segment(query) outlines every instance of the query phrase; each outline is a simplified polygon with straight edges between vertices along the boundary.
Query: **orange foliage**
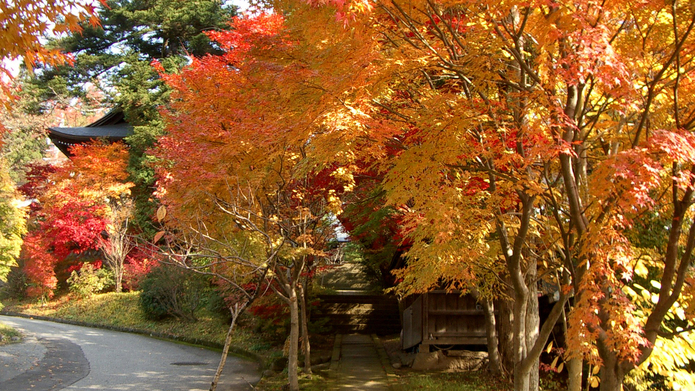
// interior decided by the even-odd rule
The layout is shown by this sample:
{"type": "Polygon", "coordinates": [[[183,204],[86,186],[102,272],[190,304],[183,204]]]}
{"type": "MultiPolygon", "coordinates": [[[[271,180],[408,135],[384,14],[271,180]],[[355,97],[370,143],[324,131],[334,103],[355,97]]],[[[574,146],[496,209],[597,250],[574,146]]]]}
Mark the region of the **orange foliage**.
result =
{"type": "MultiPolygon", "coordinates": [[[[5,60],[14,60],[21,57],[28,69],[32,69],[37,62],[53,65],[61,64],[72,59],[68,56],[56,49],[46,48],[41,41],[43,36],[50,33],[57,35],[80,30],[80,23],[88,21],[93,25],[99,24],[94,5],[87,2],[71,0],[40,1],[34,0],[15,0],[0,4],[0,49],[0,59],[4,62],[0,63],[0,102],[5,105],[9,104],[7,97],[11,92],[11,87],[5,82],[12,77],[5,60]]],[[[106,0],[99,0],[105,4],[106,0]]]]}

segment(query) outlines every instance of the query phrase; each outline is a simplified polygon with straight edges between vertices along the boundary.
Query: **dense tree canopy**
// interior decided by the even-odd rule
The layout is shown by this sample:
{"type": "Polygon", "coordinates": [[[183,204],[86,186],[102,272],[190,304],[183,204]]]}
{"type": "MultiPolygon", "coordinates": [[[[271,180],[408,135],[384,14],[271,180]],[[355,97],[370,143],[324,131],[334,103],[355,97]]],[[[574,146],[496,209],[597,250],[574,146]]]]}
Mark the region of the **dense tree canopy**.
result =
{"type": "Polygon", "coordinates": [[[149,165],[152,159],[144,152],[164,130],[158,109],[168,102],[169,90],[159,79],[157,73],[149,66],[152,60],[159,60],[170,72],[178,69],[187,62],[187,55],[201,56],[207,53],[219,53],[220,49],[210,42],[205,32],[229,29],[228,22],[235,13],[235,7],[219,0],[190,1],[170,0],[110,0],[96,9],[100,22],[98,26],[85,25],[78,33],[52,40],[49,45],[71,54],[74,58],[73,66],[46,66],[39,70],[32,82],[36,94],[46,101],[59,96],[74,96],[83,97],[94,86],[102,90],[106,106],[117,106],[125,112],[126,120],[134,126],[134,134],[126,140],[131,147],[129,170],[132,180],[138,186],[133,190],[136,213],[132,222],[142,230],[153,234],[149,218],[155,212],[151,194],[154,177],[149,165]]]}
{"type": "MultiPolygon", "coordinates": [[[[507,349],[516,391],[538,390],[538,361],[556,321],[567,311],[568,328],[566,354],[572,391],[581,388],[583,361],[593,367],[583,380],[603,390],[618,390],[627,382],[683,389],[692,384],[693,276],[695,177],[695,116],[693,78],[695,10],[683,1],[473,1],[314,1],[282,0],[261,2],[274,8],[274,13],[234,19],[230,31],[221,26],[231,12],[216,1],[175,12],[178,1],[155,2],[115,2],[103,12],[106,27],[61,41],[77,53],[77,71],[49,68],[40,77],[76,86],[98,75],[120,91],[117,98],[137,121],[134,155],[141,154],[166,123],[167,135],[160,138],[156,148],[159,198],[166,207],[168,243],[192,251],[205,247],[219,276],[240,270],[214,261],[219,257],[267,274],[278,294],[290,304],[292,318],[290,384],[296,390],[297,318],[302,272],[323,255],[331,214],[340,216],[355,237],[386,254],[404,252],[408,264],[395,273],[401,283],[395,290],[406,295],[438,288],[476,292],[481,300],[501,302],[500,316],[510,320],[512,339],[507,349]],[[559,296],[545,324],[540,325],[538,303],[541,281],[559,296]],[[153,77],[147,63],[152,59],[166,87],[153,77]],[[155,106],[168,101],[162,122],[155,106]],[[195,56],[182,62],[182,46],[195,56]],[[211,23],[191,22],[193,15],[211,23]],[[113,45],[123,50],[97,50],[113,45]]],[[[83,198],[94,183],[87,174],[73,178],[80,186],[58,188],[66,196],[77,190],[83,198]]],[[[88,211],[82,199],[55,203],[55,211],[68,204],[88,211]]],[[[151,182],[151,174],[137,169],[143,183],[151,182]]],[[[131,186],[123,179],[114,186],[131,186]]]]}
{"type": "Polygon", "coordinates": [[[27,198],[35,199],[29,233],[25,241],[23,267],[32,283],[29,295],[51,297],[57,287],[56,266],[67,261],[75,263],[75,256],[91,250],[103,250],[107,261],[113,267],[118,282],[122,276],[124,255],[116,265],[109,256],[115,245],[111,240],[121,233],[120,228],[127,219],[129,210],[121,207],[126,204],[133,184],[127,181],[128,175],[126,170],[128,153],[124,145],[120,143],[110,145],[96,144],[72,147],[73,158],[58,167],[36,165],[29,173],[30,181],[21,188],[27,198]]]}
{"type": "Polygon", "coordinates": [[[333,235],[327,215],[336,206],[335,189],[328,180],[311,174],[302,163],[310,133],[305,133],[317,116],[315,103],[323,98],[321,91],[305,87],[301,82],[311,76],[311,70],[289,60],[297,50],[294,39],[283,31],[283,16],[265,14],[251,19],[235,19],[233,31],[209,33],[226,51],[223,55],[197,58],[180,73],[162,75],[173,89],[171,111],[167,113],[167,136],[160,138],[156,154],[163,163],[159,168],[159,198],[167,208],[168,227],[186,237],[195,237],[202,241],[197,246],[215,250],[228,266],[216,260],[213,264],[218,273],[225,268],[231,273],[250,262],[267,271],[269,287],[290,306],[291,322],[289,376],[291,389],[297,390],[297,362],[300,309],[305,301],[302,293],[308,288],[303,276],[323,255],[327,239],[333,235]],[[256,248],[255,257],[248,257],[249,247],[256,248]]]}
{"type": "MultiPolygon", "coordinates": [[[[692,191],[690,74],[693,13],[685,2],[614,2],[610,4],[539,2],[332,2],[312,4],[282,0],[272,3],[284,16],[281,41],[261,27],[252,31],[262,37],[260,48],[273,47],[272,55],[257,50],[239,63],[231,50],[218,72],[230,72],[228,63],[241,70],[246,64],[276,67],[278,76],[250,80],[250,90],[215,80],[217,90],[256,108],[258,115],[242,118],[211,106],[200,112],[186,111],[187,121],[234,120],[214,133],[231,140],[252,128],[257,137],[250,146],[280,137],[305,140],[307,168],[334,167],[334,178],[346,181],[346,189],[354,188],[354,179],[363,169],[383,172],[386,202],[403,213],[403,226],[412,246],[408,254],[409,268],[403,271],[406,292],[437,286],[443,279],[461,284],[480,283],[478,270],[503,270],[501,277],[513,288],[513,352],[515,387],[519,390],[537,389],[537,360],[570,292],[574,290],[567,360],[577,356],[602,367],[598,376],[591,375],[590,383],[600,382],[602,389],[617,389],[631,369],[648,361],[673,309],[686,305],[686,280],[691,273],[690,214],[692,191]],[[626,235],[640,216],[653,209],[666,217],[669,236],[659,257],[641,258],[626,235]],[[538,327],[537,285],[541,277],[560,288],[560,299],[545,327],[538,327]],[[653,272],[654,303],[637,312],[630,290],[644,268],[653,272]],[[275,87],[264,89],[270,79],[275,87]]],[[[686,384],[674,364],[667,380],[673,387],[686,384]]],[[[686,326],[673,340],[688,334],[686,326]]]]}
{"type": "Polygon", "coordinates": [[[61,35],[80,28],[80,22],[87,20],[91,26],[98,24],[94,8],[89,2],[69,0],[58,0],[47,3],[33,0],[21,0],[1,3],[0,25],[2,32],[2,42],[0,46],[0,73],[2,77],[0,88],[0,97],[2,104],[7,104],[7,97],[11,90],[6,82],[13,77],[6,60],[22,59],[27,68],[31,69],[40,64],[57,65],[64,63],[67,59],[65,53],[56,48],[48,48],[42,41],[45,34],[61,35]]]}
{"type": "MultiPolygon", "coordinates": [[[[367,113],[369,120],[357,117],[364,126],[336,132],[356,156],[374,150],[373,140],[383,140],[393,148],[377,163],[385,173],[384,188],[391,206],[403,208],[412,245],[404,275],[414,281],[439,283],[439,278],[469,280],[475,263],[488,268],[501,263],[514,290],[515,388],[534,389],[530,370],[548,335],[545,326],[537,339],[534,324],[520,321],[534,311],[536,282],[540,275],[560,277],[549,282],[575,291],[570,332],[570,355],[579,354],[601,367],[601,389],[618,389],[626,373],[649,358],[664,329],[669,310],[684,305],[676,304],[692,272],[689,211],[692,206],[690,73],[693,14],[687,4],[678,2],[614,2],[610,4],[542,2],[412,2],[384,1],[365,13],[354,7],[361,3],[336,3],[339,18],[348,10],[347,25],[374,25],[372,37],[384,37],[379,48],[384,57],[375,69],[359,112],[367,113]],[[650,209],[666,217],[669,238],[660,244],[661,256],[650,258],[656,288],[653,305],[637,313],[629,291],[636,271],[646,262],[625,235],[637,218],[650,209]]],[[[689,383],[676,369],[667,380],[672,387],[689,383]]],[[[677,340],[688,333],[685,327],[683,333],[669,334],[677,340]]]]}
{"type": "MultiPolygon", "coordinates": [[[[45,47],[42,41],[43,35],[48,33],[63,34],[80,28],[79,23],[86,20],[93,25],[97,23],[93,7],[82,2],[69,0],[46,3],[32,0],[22,0],[0,3],[0,78],[0,103],[8,110],[15,91],[11,83],[13,75],[8,61],[20,59],[24,61],[26,68],[32,69],[40,63],[55,65],[64,63],[68,58],[58,50],[45,47]]],[[[3,151],[0,158],[0,278],[4,279],[10,266],[14,266],[25,230],[24,211],[20,208],[18,199],[10,173],[10,166],[6,159],[7,152],[3,151]]],[[[6,128],[0,123],[0,149],[6,140],[5,136],[6,128]]],[[[21,160],[24,156],[20,152],[16,160],[21,160]]]]}

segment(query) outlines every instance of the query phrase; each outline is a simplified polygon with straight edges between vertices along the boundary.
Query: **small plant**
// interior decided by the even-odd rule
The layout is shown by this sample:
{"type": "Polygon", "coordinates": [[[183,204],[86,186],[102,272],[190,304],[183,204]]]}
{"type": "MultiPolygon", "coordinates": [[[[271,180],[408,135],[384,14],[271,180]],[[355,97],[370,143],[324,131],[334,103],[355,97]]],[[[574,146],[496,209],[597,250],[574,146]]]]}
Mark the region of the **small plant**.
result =
{"type": "Polygon", "coordinates": [[[205,303],[203,299],[209,287],[209,279],[204,277],[184,270],[171,265],[161,264],[153,269],[141,283],[140,304],[145,314],[149,319],[156,320],[172,317],[186,321],[196,321],[195,311],[205,303]]]}
{"type": "Polygon", "coordinates": [[[276,295],[267,294],[257,299],[248,309],[247,313],[254,317],[255,331],[267,335],[271,338],[279,341],[286,338],[289,327],[289,311],[276,295]]]}
{"type": "Polygon", "coordinates": [[[19,341],[21,339],[22,335],[20,332],[10,327],[0,323],[0,346],[19,341]]]}
{"type": "Polygon", "coordinates": [[[103,292],[114,285],[114,280],[112,274],[107,270],[101,267],[101,262],[95,264],[89,263],[82,264],[79,270],[73,270],[67,281],[69,286],[70,292],[81,298],[92,296],[94,294],[103,292]]]}
{"type": "Polygon", "coordinates": [[[128,257],[125,266],[124,264],[123,284],[123,288],[130,291],[140,290],[140,285],[150,271],[160,263],[156,256],[152,256],[137,247],[128,257]]]}

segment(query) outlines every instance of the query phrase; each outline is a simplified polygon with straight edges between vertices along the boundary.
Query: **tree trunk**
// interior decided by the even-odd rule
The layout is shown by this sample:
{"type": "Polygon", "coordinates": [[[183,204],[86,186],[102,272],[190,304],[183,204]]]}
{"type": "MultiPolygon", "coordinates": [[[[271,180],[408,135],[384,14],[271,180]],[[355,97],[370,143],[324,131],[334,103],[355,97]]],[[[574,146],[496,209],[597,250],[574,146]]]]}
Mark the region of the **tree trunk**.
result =
{"type": "MultiPolygon", "coordinates": [[[[536,342],[539,336],[540,320],[537,284],[533,280],[529,285],[529,292],[527,308],[525,319],[526,341],[526,354],[529,355],[530,351],[536,342]]],[[[529,379],[529,391],[538,391],[539,387],[539,357],[535,357],[534,362],[530,368],[529,379]]],[[[536,273],[535,261],[533,262],[530,268],[529,274],[535,281],[536,273]]]]}
{"type": "Polygon", "coordinates": [[[241,305],[237,303],[230,310],[232,316],[232,320],[226,336],[222,354],[221,359],[214,377],[210,387],[209,391],[216,391],[217,386],[222,372],[225,364],[232,338],[233,329],[238,316],[245,307],[246,303],[241,305]]]}
{"type": "Polygon", "coordinates": [[[486,331],[489,360],[489,370],[494,374],[500,375],[504,373],[503,370],[499,351],[498,349],[499,341],[496,328],[496,321],[494,311],[494,305],[492,301],[484,299],[482,300],[482,304],[486,321],[486,331]]]}
{"type": "Polygon", "coordinates": [[[574,358],[567,361],[568,379],[568,391],[582,391],[583,360],[576,358],[574,358]]]}
{"type": "MultiPolygon", "coordinates": [[[[580,358],[572,358],[567,360],[568,382],[568,391],[582,391],[583,364],[583,360],[580,358]]],[[[565,339],[568,334],[568,321],[567,314],[564,307],[562,313],[563,335],[564,333],[565,339]]],[[[565,342],[565,346],[566,352],[570,350],[565,342]]]]}
{"type": "Polygon", "coordinates": [[[527,309],[529,302],[529,294],[528,290],[516,290],[515,293],[514,307],[513,340],[514,364],[514,377],[513,382],[515,391],[530,391],[530,379],[531,366],[524,368],[522,364],[523,360],[527,357],[528,352],[527,343],[528,340],[526,334],[527,309]]]}
{"type": "Polygon", "coordinates": [[[599,355],[603,362],[603,365],[599,373],[600,383],[600,391],[622,391],[622,386],[625,375],[627,372],[622,366],[622,361],[617,356],[615,352],[611,349],[607,348],[600,338],[597,342],[597,348],[599,355]]]}
{"type": "Polygon", "coordinates": [[[311,377],[312,372],[310,350],[310,341],[308,329],[308,311],[307,313],[308,306],[306,300],[306,290],[304,287],[305,284],[298,284],[301,319],[302,350],[304,357],[304,365],[303,372],[311,377]]]}
{"type": "Polygon", "coordinates": [[[288,378],[290,391],[299,391],[298,378],[298,352],[299,330],[299,309],[297,291],[296,286],[291,286],[290,289],[289,301],[290,313],[290,340],[288,358],[288,378]]]}
{"type": "Polygon", "coordinates": [[[599,372],[600,384],[600,391],[622,391],[623,387],[622,386],[624,379],[626,373],[620,367],[619,361],[613,361],[610,366],[603,366],[599,372]]]}
{"type": "Polygon", "coordinates": [[[512,326],[514,320],[513,316],[512,301],[501,299],[494,304],[498,311],[498,334],[500,356],[502,368],[505,374],[512,374],[514,366],[513,343],[513,330],[512,326]]]}
{"type": "Polygon", "coordinates": [[[122,291],[122,281],[123,271],[122,267],[118,268],[114,268],[115,280],[115,287],[116,293],[121,293],[122,291]]]}

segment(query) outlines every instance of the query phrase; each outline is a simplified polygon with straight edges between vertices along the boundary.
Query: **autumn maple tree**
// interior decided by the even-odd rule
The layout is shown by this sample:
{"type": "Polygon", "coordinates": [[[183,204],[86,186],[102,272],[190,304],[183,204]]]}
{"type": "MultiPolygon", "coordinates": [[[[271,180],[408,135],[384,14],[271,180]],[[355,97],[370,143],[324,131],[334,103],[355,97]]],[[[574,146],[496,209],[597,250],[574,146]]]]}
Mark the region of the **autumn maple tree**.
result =
{"type": "Polygon", "coordinates": [[[107,261],[115,275],[117,283],[121,280],[126,250],[131,248],[122,227],[129,216],[125,207],[132,183],[127,182],[127,149],[121,142],[108,145],[97,142],[93,144],[73,146],[71,160],[55,168],[36,166],[28,174],[30,181],[21,188],[27,197],[37,199],[37,204],[33,209],[32,226],[25,242],[24,270],[34,283],[29,293],[51,297],[58,282],[55,275],[55,268],[58,263],[63,262],[71,255],[83,253],[88,250],[102,250],[107,261]]]}
{"type": "MultiPolygon", "coordinates": [[[[619,389],[632,368],[649,368],[649,357],[669,340],[687,340],[692,319],[687,317],[692,253],[690,215],[692,193],[691,130],[693,122],[691,80],[693,12],[685,2],[514,2],[423,1],[327,2],[308,3],[331,11],[354,37],[363,34],[361,48],[371,62],[351,69],[352,85],[336,90],[331,68],[314,67],[319,76],[311,81],[341,103],[326,112],[311,144],[342,160],[340,175],[355,173],[354,156],[371,162],[384,173],[383,187],[389,204],[405,211],[405,228],[412,243],[403,277],[438,284],[440,279],[476,281],[474,269],[504,267],[501,275],[512,288],[514,381],[516,390],[538,389],[538,358],[571,293],[574,297],[569,320],[567,360],[572,373],[571,388],[581,387],[581,360],[601,370],[586,375],[587,383],[605,390],[619,389]],[[657,210],[669,234],[647,260],[626,236],[640,216],[657,210]],[[560,298],[545,325],[539,328],[537,288],[540,278],[557,287],[560,298]],[[635,286],[635,276],[652,276],[648,288],[635,286]],[[651,304],[637,304],[633,292],[650,296],[651,304]]],[[[299,2],[273,2],[278,9],[293,9],[285,24],[316,32],[327,23],[299,2]]],[[[661,367],[670,387],[686,387],[688,376],[676,373],[686,362],[674,359],[671,373],[661,367]]],[[[339,33],[331,29],[313,59],[320,57],[339,33]]],[[[304,37],[309,42],[317,37],[308,32],[304,37]]],[[[346,43],[344,54],[356,50],[346,43]]],[[[338,71],[344,71],[355,63],[346,63],[338,71]]]]}
{"type": "Polygon", "coordinates": [[[197,59],[182,73],[165,77],[176,91],[169,118],[169,136],[160,140],[161,196],[179,230],[203,231],[211,243],[233,243],[232,238],[243,231],[260,238],[261,258],[278,278],[280,292],[293,306],[296,272],[321,251],[309,230],[290,231],[301,221],[319,221],[322,213],[314,204],[340,214],[343,200],[350,201],[359,175],[378,172],[385,206],[399,211],[399,230],[408,246],[407,267],[399,272],[402,292],[423,292],[439,286],[482,292],[490,298],[511,297],[507,304],[512,340],[506,346],[516,391],[538,390],[538,362],[555,322],[569,312],[566,359],[572,391],[580,388],[583,380],[603,390],[618,390],[632,373],[658,372],[672,388],[688,386],[687,361],[672,351],[676,345],[687,347],[692,325],[692,253],[695,240],[692,212],[694,178],[692,77],[694,13],[687,3],[656,1],[576,2],[394,1],[284,1],[271,2],[277,14],[237,20],[232,32],[210,34],[227,52],[197,59]],[[546,322],[540,326],[538,298],[541,279],[559,296],[546,322]],[[636,238],[639,224],[667,233],[659,242],[645,244],[636,238]],[[334,185],[312,189],[311,175],[330,169],[334,185]],[[583,361],[593,369],[582,375],[583,361]]]}
{"type": "MultiPolygon", "coordinates": [[[[32,0],[19,0],[0,4],[0,88],[0,104],[9,109],[14,89],[11,84],[13,77],[8,61],[22,59],[29,70],[38,62],[49,63],[63,63],[67,57],[58,51],[44,47],[41,39],[44,34],[50,31],[58,34],[77,28],[80,21],[88,19],[95,23],[93,8],[87,4],[70,0],[45,3],[32,0]]],[[[8,176],[9,167],[3,156],[0,160],[0,186],[2,194],[0,199],[2,220],[0,235],[0,244],[2,248],[0,275],[4,278],[8,267],[13,265],[18,254],[18,248],[21,244],[25,225],[23,211],[18,207],[15,195],[14,185],[8,176]]],[[[0,147],[6,130],[0,123],[0,147]]]]}
{"type": "MultiPolygon", "coordinates": [[[[195,270],[195,264],[183,264],[191,255],[204,251],[211,261],[201,266],[211,272],[233,275],[242,269],[249,278],[259,274],[268,277],[262,284],[273,291],[290,307],[289,363],[288,374],[291,390],[298,389],[298,359],[300,324],[307,322],[303,295],[306,291],[305,272],[322,258],[326,240],[333,234],[326,218],[330,211],[340,207],[333,188],[315,179],[310,167],[303,166],[312,127],[321,106],[314,104],[324,98],[322,91],[303,84],[312,74],[311,68],[289,59],[299,50],[281,15],[262,14],[253,18],[233,20],[233,31],[208,34],[225,50],[225,54],[193,59],[191,65],[179,73],[161,75],[174,90],[168,117],[167,136],[160,138],[156,155],[162,160],[159,169],[159,199],[166,208],[168,232],[178,233],[179,245],[187,244],[181,265],[195,270]]],[[[304,340],[305,356],[309,359],[308,334],[304,340]]]]}

